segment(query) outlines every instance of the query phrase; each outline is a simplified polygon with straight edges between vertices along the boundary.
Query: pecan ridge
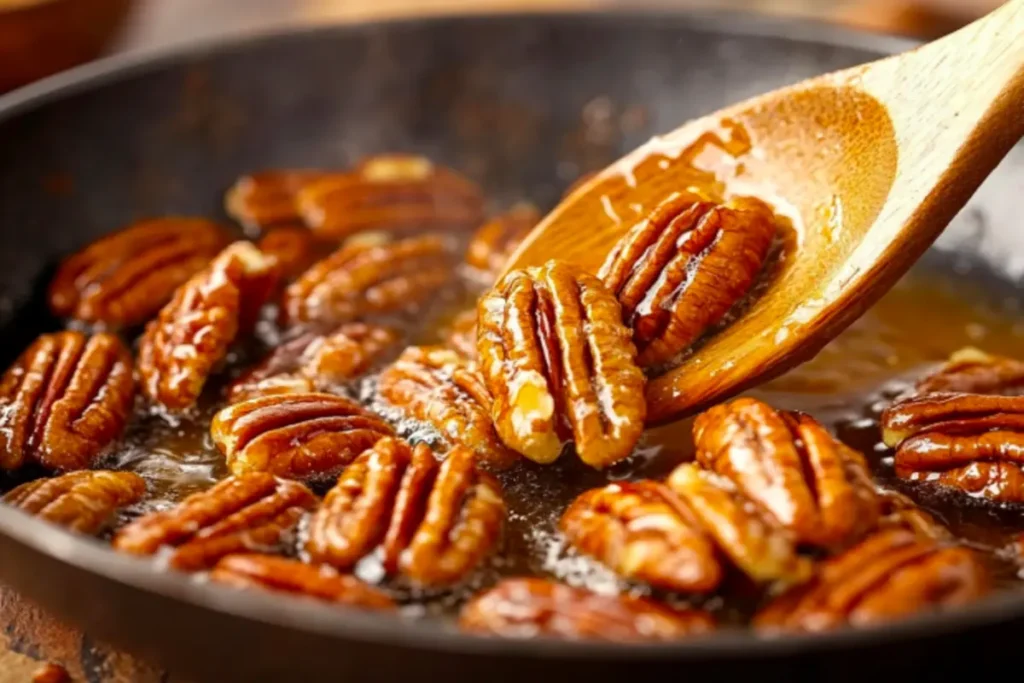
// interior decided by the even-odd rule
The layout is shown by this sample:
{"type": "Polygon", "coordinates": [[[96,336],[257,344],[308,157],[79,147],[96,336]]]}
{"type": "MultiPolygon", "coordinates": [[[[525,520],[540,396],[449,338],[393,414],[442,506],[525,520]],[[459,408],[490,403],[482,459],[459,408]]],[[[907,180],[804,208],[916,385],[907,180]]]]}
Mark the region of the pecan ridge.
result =
{"type": "Polygon", "coordinates": [[[572,265],[553,261],[542,267],[514,271],[505,276],[491,292],[481,298],[478,308],[478,350],[486,384],[493,398],[492,419],[505,444],[538,463],[550,463],[559,456],[570,437],[582,462],[600,469],[628,457],[642,432],[646,409],[644,398],[645,377],[635,363],[635,348],[622,321],[619,304],[597,278],[572,265]]]}
{"type": "Polygon", "coordinates": [[[117,336],[101,333],[88,338],[80,332],[68,331],[42,335],[24,352],[0,379],[0,468],[13,471],[30,460],[52,470],[74,470],[89,467],[108,445],[120,435],[131,411],[134,390],[130,352],[117,336]]]}
{"type": "Polygon", "coordinates": [[[633,331],[633,337],[639,352],[638,363],[643,367],[661,365],[674,359],[720,320],[752,288],[765,261],[777,228],[771,208],[754,198],[735,199],[724,205],[716,205],[691,192],[673,193],[646,218],[635,225],[612,250],[598,274],[622,304],[623,318],[633,331]]]}
{"type": "Polygon", "coordinates": [[[119,529],[113,541],[114,549],[137,555],[153,555],[164,546],[170,549],[168,561],[171,567],[185,572],[211,568],[221,558],[234,553],[251,551],[270,552],[278,550],[289,538],[305,512],[315,506],[316,498],[305,486],[297,482],[279,479],[267,473],[255,472],[226,478],[207,490],[191,495],[173,508],[148,514],[119,529]]]}
{"type": "Polygon", "coordinates": [[[423,443],[413,448],[399,439],[385,438],[354,461],[343,473],[310,522],[306,548],[312,560],[346,570],[380,546],[383,568],[390,573],[399,573],[421,585],[446,585],[462,579],[484,559],[498,541],[506,512],[499,485],[493,477],[477,468],[473,452],[463,447],[454,447],[440,465],[423,443]]]}
{"type": "Polygon", "coordinates": [[[236,474],[251,472],[269,472],[285,478],[324,478],[335,474],[383,437],[393,435],[393,429],[389,425],[352,400],[339,396],[321,393],[300,393],[262,396],[231,405],[218,412],[211,423],[211,434],[213,441],[226,458],[229,469],[236,474]]]}
{"type": "Polygon", "coordinates": [[[97,240],[62,263],[49,287],[49,305],[55,314],[116,328],[138,325],[147,321],[170,299],[176,289],[209,263],[228,241],[226,233],[219,225],[201,218],[168,217],[141,221],[97,240]]]}
{"type": "Polygon", "coordinates": [[[458,622],[462,629],[473,633],[511,638],[530,638],[540,635],[565,639],[588,639],[625,642],[649,640],[671,640],[706,633],[714,629],[714,620],[709,614],[700,610],[676,610],[649,600],[627,596],[608,596],[538,578],[506,579],[493,588],[475,597],[463,607],[458,622]]]}
{"type": "Polygon", "coordinates": [[[78,471],[52,478],[30,481],[15,488],[3,496],[3,502],[39,518],[84,534],[95,534],[105,526],[119,509],[139,502],[146,491],[146,485],[142,478],[133,473],[112,471],[78,471]]]}

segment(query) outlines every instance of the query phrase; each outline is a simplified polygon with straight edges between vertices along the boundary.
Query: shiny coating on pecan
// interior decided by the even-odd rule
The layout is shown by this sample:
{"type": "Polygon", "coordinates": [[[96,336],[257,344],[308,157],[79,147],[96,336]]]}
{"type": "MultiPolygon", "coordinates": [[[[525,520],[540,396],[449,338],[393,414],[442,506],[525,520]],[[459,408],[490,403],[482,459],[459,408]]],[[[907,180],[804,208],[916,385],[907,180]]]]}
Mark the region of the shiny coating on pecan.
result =
{"type": "Polygon", "coordinates": [[[994,393],[1007,394],[1020,393],[1024,386],[1024,363],[1015,359],[988,354],[976,348],[968,347],[954,352],[943,366],[916,384],[914,394],[921,394],[941,392],[964,393],[994,393]]]}
{"type": "Polygon", "coordinates": [[[273,228],[264,233],[257,242],[257,246],[264,254],[275,258],[282,277],[286,280],[291,280],[300,275],[317,260],[319,250],[317,240],[308,229],[302,226],[287,225],[273,228]]]}
{"type": "Polygon", "coordinates": [[[276,285],[278,275],[275,259],[266,256],[250,243],[236,242],[220,253],[211,264],[178,289],[173,298],[148,325],[139,345],[139,372],[142,390],[148,398],[169,410],[178,411],[190,408],[197,400],[208,377],[224,359],[237,336],[250,328],[276,285]]]}
{"type": "Polygon", "coordinates": [[[483,198],[479,188],[466,178],[423,157],[411,155],[389,154],[367,158],[349,173],[334,173],[306,185],[299,192],[298,199],[301,215],[314,231],[326,237],[339,238],[366,231],[401,233],[420,230],[467,231],[479,226],[483,219],[483,198]]]}
{"type": "Polygon", "coordinates": [[[297,202],[297,194],[305,185],[328,176],[328,172],[311,170],[294,170],[274,169],[241,176],[225,195],[225,209],[230,216],[250,230],[264,230],[273,226],[301,223],[297,202]]]}
{"type": "Polygon", "coordinates": [[[665,485],[651,481],[616,483],[583,493],[566,510],[561,519],[560,526],[570,544],[579,550],[596,558],[624,578],[644,582],[659,589],[689,592],[709,592],[717,588],[723,576],[714,545],[701,529],[690,510],[665,485]]]}
{"type": "Polygon", "coordinates": [[[114,328],[127,327],[141,324],[152,318],[171,297],[176,289],[208,264],[228,241],[225,231],[215,223],[201,218],[169,217],[142,221],[100,239],[64,261],[59,268],[49,288],[49,300],[52,311],[60,317],[69,317],[114,328]]]}
{"type": "Polygon", "coordinates": [[[401,335],[392,328],[362,323],[345,323],[329,334],[305,333],[278,346],[263,360],[234,381],[228,391],[229,401],[235,402],[264,395],[280,393],[308,393],[318,389],[325,390],[361,377],[398,344],[401,335]]]}
{"type": "Polygon", "coordinates": [[[763,402],[749,397],[713,407],[696,418],[693,429],[697,461],[706,468],[730,479],[738,489],[778,526],[790,533],[796,542],[830,548],[842,547],[856,541],[874,527],[879,517],[879,504],[867,464],[862,455],[839,441],[812,417],[798,412],[776,411],[763,402]]]}
{"type": "Polygon", "coordinates": [[[805,631],[824,631],[842,626],[865,627],[894,620],[928,610],[943,610],[962,605],[982,597],[989,591],[990,581],[987,572],[970,550],[960,547],[945,547],[902,529],[891,529],[878,532],[842,554],[822,563],[812,580],[781,595],[757,615],[754,625],[764,630],[805,631]]]}
{"type": "Polygon", "coordinates": [[[108,524],[119,509],[139,502],[146,491],[146,484],[138,475],[128,472],[106,471],[79,471],[52,478],[39,479],[20,485],[3,496],[3,502],[39,518],[84,534],[96,534],[108,524]]]}
{"type": "Polygon", "coordinates": [[[241,589],[259,589],[307,597],[351,607],[376,610],[390,610],[395,608],[393,601],[383,592],[351,576],[340,574],[328,566],[311,566],[295,560],[269,555],[244,553],[229,555],[220,559],[210,573],[210,578],[219,583],[241,589]]]}
{"type": "Polygon", "coordinates": [[[410,417],[432,425],[449,444],[465,446],[473,451],[482,462],[493,468],[501,469],[510,466],[517,458],[514,452],[505,447],[494,428],[490,415],[491,398],[476,367],[453,351],[440,347],[408,347],[397,360],[380,374],[377,390],[383,399],[410,417]]]}
{"type": "Polygon", "coordinates": [[[954,354],[949,363],[935,374],[921,381],[916,392],[897,401],[882,412],[881,424],[884,443],[897,449],[894,460],[897,475],[903,478],[957,488],[970,494],[998,502],[1024,502],[1024,397],[1016,392],[1024,375],[1024,364],[967,350],[954,354]],[[956,388],[963,391],[943,391],[956,388]]]}
{"type": "Polygon", "coordinates": [[[493,399],[492,417],[500,437],[509,446],[537,463],[550,463],[560,455],[566,442],[573,439],[579,458],[592,467],[603,468],[628,457],[643,431],[646,408],[644,397],[645,378],[635,361],[636,353],[627,327],[623,326],[620,305],[599,280],[573,265],[552,261],[542,267],[510,272],[478,304],[478,350],[484,376],[493,399]]]}
{"type": "Polygon", "coordinates": [[[69,331],[40,335],[0,378],[0,469],[13,470],[32,461],[52,470],[71,470],[87,468],[122,432],[132,408],[134,388],[130,352],[117,336],[103,333],[88,337],[79,332],[69,331]]]}
{"type": "Polygon", "coordinates": [[[414,448],[399,439],[383,439],[348,466],[310,521],[306,550],[312,559],[346,570],[380,546],[382,563],[388,573],[400,573],[417,584],[436,586],[454,583],[464,578],[492,551],[500,536],[507,510],[497,480],[477,467],[473,453],[465,447],[454,447],[439,465],[429,448],[421,443],[414,448]]]}
{"type": "Polygon", "coordinates": [[[639,351],[638,362],[643,368],[669,363],[711,328],[721,322],[726,314],[752,287],[761,271],[777,229],[771,208],[756,199],[736,199],[725,205],[717,205],[687,192],[674,194],[628,232],[613,249],[599,272],[599,276],[621,303],[625,322],[633,331],[633,338],[639,351]]]}
{"type": "Polygon", "coordinates": [[[520,204],[485,223],[474,234],[470,242],[465,258],[466,264],[483,274],[497,277],[508,259],[526,236],[530,233],[540,220],[541,216],[537,208],[529,204],[520,204]]]}
{"type": "Polygon", "coordinates": [[[677,466],[666,482],[667,486],[680,497],[718,547],[742,571],[757,582],[779,581],[783,583],[797,583],[807,578],[811,570],[810,560],[797,554],[789,535],[764,520],[749,504],[730,481],[690,463],[677,466]]]}
{"type": "Polygon", "coordinates": [[[369,243],[349,243],[331,255],[315,264],[286,289],[282,303],[282,316],[287,323],[337,324],[373,316],[413,311],[436,295],[438,289],[452,280],[454,252],[450,243],[444,238],[432,234],[379,244],[369,243]]]}
{"type": "Polygon", "coordinates": [[[297,482],[279,479],[267,473],[256,472],[226,478],[209,489],[192,495],[171,509],[150,513],[125,526],[115,535],[113,546],[120,551],[138,555],[152,555],[162,548],[169,548],[169,566],[184,571],[195,571],[210,568],[226,555],[242,552],[277,552],[289,541],[303,514],[315,506],[316,498],[309,489],[297,482]]]}
{"type": "Polygon", "coordinates": [[[211,437],[226,459],[227,464],[232,473],[268,472],[281,477],[296,479],[318,479],[333,476],[381,438],[393,434],[392,427],[352,400],[339,396],[321,393],[305,393],[262,396],[228,406],[217,413],[211,424],[211,437]]]}
{"type": "Polygon", "coordinates": [[[711,632],[715,627],[714,620],[708,613],[698,610],[675,610],[649,600],[628,596],[608,596],[538,578],[507,579],[471,600],[461,611],[459,624],[462,629],[473,633],[510,638],[530,638],[541,636],[572,640],[595,640],[621,642],[674,640],[711,632]]]}

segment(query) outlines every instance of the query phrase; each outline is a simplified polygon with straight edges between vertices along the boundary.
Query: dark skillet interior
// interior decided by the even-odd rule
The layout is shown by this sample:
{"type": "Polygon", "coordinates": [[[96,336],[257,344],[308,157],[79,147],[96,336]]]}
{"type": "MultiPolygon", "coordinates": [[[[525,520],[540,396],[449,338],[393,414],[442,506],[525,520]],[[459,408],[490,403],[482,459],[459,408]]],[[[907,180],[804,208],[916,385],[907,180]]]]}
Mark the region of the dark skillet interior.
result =
{"type": "MultiPolygon", "coordinates": [[[[696,18],[678,15],[563,15],[433,20],[308,30],[194,50],[140,64],[101,64],[0,100],[0,361],[9,362],[36,332],[42,308],[32,295],[57,257],[137,217],[172,213],[220,215],[223,190],[241,173],[260,167],[337,166],[385,149],[419,152],[455,166],[480,180],[496,203],[528,196],[548,207],[579,172],[602,166],[655,133],[747,96],[904,47],[899,41],[850,34],[825,28],[724,16],[696,18]],[[606,114],[626,126],[600,124],[606,114]]],[[[950,671],[952,666],[993,662],[1002,645],[1024,635],[1024,598],[1009,596],[951,616],[912,620],[891,629],[771,642],[726,633],[704,643],[658,648],[595,647],[547,642],[513,643],[468,639],[428,623],[412,625],[285,600],[224,592],[153,571],[149,564],[114,554],[6,509],[0,509],[0,578],[97,635],[156,657],[182,673],[210,680],[397,680],[416,676],[452,680],[552,680],[574,674],[598,680],[661,671],[713,680],[733,679],[751,669],[760,679],[857,679],[881,673],[950,671]]],[[[942,240],[957,256],[933,252],[930,266],[992,279],[993,292],[1009,292],[1024,260],[1024,245],[1018,245],[1010,203],[1024,185],[1024,154],[1019,147],[942,240]]]]}

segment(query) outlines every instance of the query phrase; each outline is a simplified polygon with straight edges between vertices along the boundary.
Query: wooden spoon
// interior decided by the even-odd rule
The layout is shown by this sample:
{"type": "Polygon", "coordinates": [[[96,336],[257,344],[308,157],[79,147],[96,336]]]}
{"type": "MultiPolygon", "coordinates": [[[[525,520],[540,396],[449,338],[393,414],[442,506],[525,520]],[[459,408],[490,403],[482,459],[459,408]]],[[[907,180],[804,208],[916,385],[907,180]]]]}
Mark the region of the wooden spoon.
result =
{"type": "Polygon", "coordinates": [[[661,423],[698,410],[778,374],[810,358],[884,294],[927,248],[1024,133],[1024,0],[1013,0],[987,16],[947,37],[910,52],[783,88],[688,123],[666,135],[656,137],[579,187],[546,217],[511,258],[508,269],[537,265],[557,256],[595,271],[624,232],[669,194],[696,185],[716,187],[724,197],[753,194],[775,205],[796,226],[796,248],[788,255],[764,293],[741,317],[695,350],[678,367],[648,382],[649,423],[661,423]]]}

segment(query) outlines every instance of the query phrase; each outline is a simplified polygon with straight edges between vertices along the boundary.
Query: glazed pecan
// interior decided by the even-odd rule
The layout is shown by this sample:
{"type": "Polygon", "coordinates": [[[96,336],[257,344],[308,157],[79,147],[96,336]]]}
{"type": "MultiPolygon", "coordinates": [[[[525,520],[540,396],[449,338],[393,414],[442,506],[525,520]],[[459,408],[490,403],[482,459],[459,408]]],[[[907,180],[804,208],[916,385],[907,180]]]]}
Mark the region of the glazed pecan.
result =
{"type": "Polygon", "coordinates": [[[560,526],[568,541],[579,550],[595,557],[625,578],[644,582],[663,590],[693,592],[710,592],[718,586],[722,577],[722,569],[716,556],[715,547],[700,528],[692,513],[666,485],[651,481],[616,483],[584,493],[571,504],[562,516],[560,526]]]}
{"type": "Polygon", "coordinates": [[[550,463],[557,458],[571,437],[581,460],[593,467],[602,468],[628,457],[643,431],[646,408],[644,397],[645,377],[635,363],[635,350],[628,330],[622,323],[620,306],[600,281],[577,267],[553,260],[543,267],[510,272],[478,304],[478,350],[487,386],[493,398],[492,418],[501,438],[509,446],[538,463],[550,463]]]}
{"type": "Polygon", "coordinates": [[[390,154],[371,157],[361,162],[352,172],[332,174],[303,186],[298,195],[300,212],[306,222],[315,232],[326,237],[339,238],[366,231],[406,232],[416,230],[472,230],[483,221],[483,199],[479,188],[469,180],[449,169],[434,165],[430,160],[419,156],[390,154]]]}
{"type": "Polygon", "coordinates": [[[477,312],[475,307],[464,311],[455,316],[447,327],[445,345],[469,360],[477,360],[477,312]]]}
{"type": "Polygon", "coordinates": [[[823,631],[846,625],[862,627],[893,620],[926,610],[948,609],[976,600],[989,591],[989,576],[972,552],[965,548],[943,546],[903,529],[891,529],[878,532],[842,554],[823,563],[812,580],[781,595],[757,615],[754,623],[760,630],[823,631]]]}
{"type": "Polygon", "coordinates": [[[228,241],[225,231],[215,223],[199,218],[170,217],[141,221],[103,238],[62,262],[50,286],[49,293],[50,307],[57,316],[73,318],[114,328],[138,325],[147,321],[169,300],[176,289],[208,264],[228,241]]]}
{"type": "Polygon", "coordinates": [[[318,245],[314,236],[308,229],[302,226],[288,225],[272,228],[264,233],[257,242],[257,246],[265,255],[276,257],[279,270],[284,279],[291,280],[300,275],[318,259],[318,245]]]}
{"type": "Polygon", "coordinates": [[[454,252],[448,241],[440,236],[426,235],[381,244],[367,243],[349,243],[328,257],[315,264],[286,289],[282,304],[282,317],[287,322],[296,323],[338,324],[369,316],[412,311],[436,295],[437,289],[452,280],[454,252]]]}
{"type": "Polygon", "coordinates": [[[263,361],[239,377],[229,388],[229,400],[233,402],[276,393],[305,393],[328,388],[362,376],[397,345],[401,336],[392,328],[361,323],[347,323],[328,334],[305,333],[276,347],[263,361]]]}
{"type": "Polygon", "coordinates": [[[1024,388],[1024,362],[1009,358],[988,354],[975,348],[967,347],[954,352],[942,367],[916,384],[914,393],[921,394],[940,392],[965,393],[997,393],[1005,395],[1020,393],[1024,388]]]}
{"type": "Polygon", "coordinates": [[[540,213],[532,204],[520,204],[487,222],[475,232],[469,245],[465,260],[467,264],[482,274],[493,276],[498,275],[508,259],[526,236],[530,233],[540,220],[540,213]]]}
{"type": "Polygon", "coordinates": [[[382,439],[347,467],[310,522],[306,550],[314,561],[327,563],[346,570],[380,545],[383,567],[390,573],[400,573],[420,585],[448,585],[463,578],[488,555],[498,541],[506,512],[498,481],[477,467],[473,452],[457,445],[439,465],[427,446],[420,444],[414,449],[399,439],[382,439]]]}
{"type": "Polygon", "coordinates": [[[352,400],[339,396],[321,393],[301,393],[263,396],[247,400],[227,407],[218,412],[211,423],[211,435],[215,444],[225,456],[229,470],[238,475],[251,472],[267,472],[283,477],[297,479],[330,477],[335,474],[381,438],[394,434],[389,425],[352,400]]]}
{"type": "Polygon", "coordinates": [[[305,486],[297,482],[279,479],[267,473],[254,472],[224,479],[209,489],[190,496],[173,508],[148,514],[123,527],[115,536],[113,544],[117,550],[138,555],[153,555],[163,547],[170,548],[169,565],[184,572],[211,568],[221,557],[238,552],[275,552],[288,541],[305,511],[315,507],[316,498],[305,486]]]}
{"type": "Polygon", "coordinates": [[[990,356],[974,350],[965,350],[953,355],[949,363],[933,375],[922,380],[914,393],[897,401],[883,412],[881,421],[884,443],[896,448],[895,467],[897,476],[957,488],[970,494],[1000,502],[1024,502],[1024,396],[1018,393],[1024,382],[1024,364],[1009,359],[990,356]]]}
{"type": "Polygon", "coordinates": [[[758,582],[780,581],[784,583],[797,583],[805,579],[811,571],[811,562],[796,553],[793,543],[788,534],[766,522],[749,506],[747,501],[730,481],[690,463],[677,466],[666,482],[667,486],[678,495],[697,519],[704,530],[739,569],[758,582]]]}
{"type": "Polygon", "coordinates": [[[698,610],[676,610],[649,600],[627,596],[608,596],[538,578],[505,579],[493,588],[477,596],[463,607],[459,620],[460,628],[474,633],[511,638],[532,638],[539,635],[574,640],[587,639],[625,642],[651,640],[673,640],[709,632],[716,628],[711,614],[698,610]]]}
{"type": "Polygon", "coordinates": [[[71,676],[63,666],[53,663],[44,663],[33,672],[31,683],[72,683],[71,676]]]}
{"type": "Polygon", "coordinates": [[[297,202],[297,195],[301,189],[312,182],[328,176],[328,172],[311,170],[267,170],[243,176],[230,188],[225,197],[225,207],[228,214],[244,226],[252,230],[263,230],[272,226],[301,223],[297,202]]]}
{"type": "Polygon", "coordinates": [[[431,424],[448,443],[468,447],[488,466],[499,469],[510,466],[516,459],[515,454],[503,445],[490,419],[490,396],[476,367],[451,350],[433,347],[408,347],[394,363],[386,368],[380,375],[377,388],[381,397],[410,417],[431,424]]]}
{"type": "Polygon", "coordinates": [[[845,546],[857,540],[874,527],[879,517],[879,504],[872,479],[863,456],[833,437],[820,423],[804,413],[775,410],[763,402],[750,398],[740,398],[729,403],[716,406],[697,417],[693,430],[697,461],[705,467],[732,480],[740,492],[769,517],[772,524],[788,531],[796,542],[830,548],[845,546]]]}
{"type": "Polygon", "coordinates": [[[674,194],[628,232],[611,251],[598,275],[621,302],[624,322],[632,329],[641,367],[657,366],[671,361],[711,328],[721,322],[725,315],[753,286],[763,266],[777,229],[772,210],[765,204],[753,198],[733,200],[724,205],[717,205],[689,192],[674,194]]]}
{"type": "Polygon", "coordinates": [[[20,485],[3,496],[4,502],[36,517],[83,534],[95,534],[105,526],[119,509],[139,502],[146,491],[145,482],[138,475],[128,472],[106,471],[79,471],[47,479],[40,479],[20,485]]]}
{"type": "Polygon", "coordinates": [[[142,389],[148,398],[171,410],[181,410],[191,407],[197,400],[208,377],[223,359],[238,335],[254,324],[259,311],[276,285],[278,275],[275,260],[266,256],[250,243],[237,241],[220,253],[210,265],[177,290],[173,298],[148,325],[139,345],[139,371],[142,389]]]}
{"type": "Polygon", "coordinates": [[[101,452],[121,434],[131,410],[134,390],[130,352],[117,336],[105,333],[87,337],[80,332],[69,331],[42,335],[22,354],[0,379],[0,469],[14,470],[31,461],[53,470],[73,470],[89,467],[101,452]]]}
{"type": "Polygon", "coordinates": [[[228,555],[220,559],[210,573],[210,578],[220,583],[243,589],[253,588],[304,596],[346,606],[377,610],[392,610],[395,606],[391,598],[381,591],[351,576],[341,574],[326,566],[312,566],[298,561],[271,555],[245,553],[228,555]]]}

